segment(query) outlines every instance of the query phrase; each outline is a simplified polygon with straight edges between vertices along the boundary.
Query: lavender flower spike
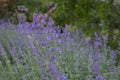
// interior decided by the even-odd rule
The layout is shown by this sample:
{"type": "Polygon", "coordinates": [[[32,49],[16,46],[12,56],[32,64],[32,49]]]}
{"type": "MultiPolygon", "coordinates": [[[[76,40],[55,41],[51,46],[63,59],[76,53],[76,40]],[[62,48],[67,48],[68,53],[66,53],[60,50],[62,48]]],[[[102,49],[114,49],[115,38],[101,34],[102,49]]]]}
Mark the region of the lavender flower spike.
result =
{"type": "Polygon", "coordinates": [[[103,77],[99,75],[100,76],[96,76],[95,80],[103,80],[103,77]]]}
{"type": "Polygon", "coordinates": [[[99,65],[98,61],[95,61],[93,65],[93,73],[95,74],[99,74],[99,65]]]}
{"type": "Polygon", "coordinates": [[[49,72],[51,77],[55,77],[56,75],[57,67],[55,66],[56,65],[50,62],[48,65],[49,72]]]}
{"type": "Polygon", "coordinates": [[[60,74],[57,78],[57,80],[67,80],[65,75],[63,73],[61,76],[60,74]]]}

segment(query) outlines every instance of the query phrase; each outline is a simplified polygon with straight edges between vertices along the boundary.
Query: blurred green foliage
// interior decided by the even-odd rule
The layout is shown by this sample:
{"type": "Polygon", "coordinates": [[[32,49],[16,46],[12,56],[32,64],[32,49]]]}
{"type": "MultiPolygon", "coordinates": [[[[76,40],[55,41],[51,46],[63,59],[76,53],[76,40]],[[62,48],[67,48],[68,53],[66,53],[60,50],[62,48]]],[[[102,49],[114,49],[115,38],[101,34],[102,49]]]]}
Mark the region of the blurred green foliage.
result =
{"type": "Polygon", "coordinates": [[[36,9],[41,12],[43,13],[47,12],[47,3],[51,1],[49,0],[24,0],[26,1],[21,1],[21,4],[26,6],[29,10],[29,11],[33,13],[36,9]]]}
{"type": "Polygon", "coordinates": [[[111,0],[107,1],[97,0],[54,0],[57,5],[57,8],[54,15],[53,16],[54,19],[56,20],[57,24],[61,25],[65,25],[66,23],[71,24],[78,25],[76,26],[82,29],[87,33],[90,33],[94,31],[98,30],[104,33],[106,32],[104,31],[101,30],[106,30],[110,27],[119,29],[118,25],[120,24],[119,20],[120,18],[119,14],[120,12],[120,5],[116,4],[114,6],[114,2],[111,0]]]}
{"type": "Polygon", "coordinates": [[[12,13],[13,15],[14,9],[15,9],[17,5],[17,1],[20,1],[18,0],[0,0],[0,18],[4,18],[7,17],[5,18],[9,17],[12,13]]]}
{"type": "Polygon", "coordinates": [[[26,20],[31,21],[32,19],[32,17],[34,12],[45,13],[49,10],[48,3],[51,1],[49,0],[25,0],[27,1],[22,1],[20,2],[22,6],[23,4],[27,9],[28,7],[28,13],[27,11],[26,15],[28,19],[26,20]]]}
{"type": "Polygon", "coordinates": [[[2,1],[5,1],[3,0],[1,0],[0,3],[1,4],[4,4],[0,6],[0,18],[5,18],[6,17],[7,18],[11,16],[12,15],[13,17],[13,12],[14,14],[16,9],[17,11],[18,6],[26,6],[24,7],[28,8],[29,17],[30,16],[34,13],[32,12],[38,11],[44,13],[46,13],[48,9],[47,5],[49,1],[50,3],[50,0],[7,0],[3,3],[2,1]],[[6,5],[7,4],[7,6],[3,6],[6,5]]]}

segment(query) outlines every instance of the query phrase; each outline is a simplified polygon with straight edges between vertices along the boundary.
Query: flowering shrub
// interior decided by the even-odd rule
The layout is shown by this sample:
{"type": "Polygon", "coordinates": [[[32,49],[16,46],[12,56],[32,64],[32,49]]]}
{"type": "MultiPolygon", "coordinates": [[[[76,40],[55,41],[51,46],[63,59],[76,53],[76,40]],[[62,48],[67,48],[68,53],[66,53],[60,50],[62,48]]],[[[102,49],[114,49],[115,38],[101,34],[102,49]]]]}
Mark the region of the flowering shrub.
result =
{"type": "Polygon", "coordinates": [[[84,38],[83,33],[82,31],[76,30],[71,34],[68,30],[68,25],[65,26],[64,31],[63,33],[60,33],[60,26],[55,27],[54,22],[51,17],[47,17],[44,15],[38,15],[36,12],[33,16],[33,21],[30,23],[26,23],[24,19],[21,15],[19,17],[18,15],[19,23],[17,26],[13,25],[9,26],[6,29],[4,23],[0,26],[0,58],[0,80],[119,80],[120,71],[119,66],[120,68],[120,64],[116,65],[115,66],[116,61],[115,59],[117,54],[119,54],[119,51],[111,50],[109,46],[107,46],[107,39],[108,39],[107,35],[99,35],[96,33],[94,34],[95,38],[96,39],[88,38],[84,38]],[[44,16],[44,18],[40,17],[44,16]]]}

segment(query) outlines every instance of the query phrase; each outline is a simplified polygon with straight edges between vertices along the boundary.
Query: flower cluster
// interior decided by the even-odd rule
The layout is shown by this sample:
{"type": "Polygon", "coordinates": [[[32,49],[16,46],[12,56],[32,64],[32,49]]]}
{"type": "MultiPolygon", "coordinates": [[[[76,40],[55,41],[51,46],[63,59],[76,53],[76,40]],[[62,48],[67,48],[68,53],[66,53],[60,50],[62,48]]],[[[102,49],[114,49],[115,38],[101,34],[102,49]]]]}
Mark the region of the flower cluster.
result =
{"type": "Polygon", "coordinates": [[[111,50],[107,45],[108,36],[106,35],[100,35],[97,33],[95,33],[95,37],[94,38],[90,37],[85,38],[82,31],[78,30],[76,30],[72,33],[70,33],[68,29],[69,25],[66,25],[64,29],[60,26],[55,26],[54,24],[54,20],[46,14],[42,14],[34,13],[33,15],[33,19],[31,23],[27,23],[23,15],[19,14],[18,16],[18,20],[19,22],[17,26],[10,27],[13,29],[7,29],[2,27],[0,30],[0,58],[0,70],[0,80],[9,80],[24,79],[29,80],[27,79],[34,80],[105,80],[103,79],[109,80],[109,78],[106,79],[106,78],[105,74],[116,73],[116,68],[115,63],[116,55],[118,51],[111,50]],[[60,31],[62,30],[63,32],[60,31]]]}

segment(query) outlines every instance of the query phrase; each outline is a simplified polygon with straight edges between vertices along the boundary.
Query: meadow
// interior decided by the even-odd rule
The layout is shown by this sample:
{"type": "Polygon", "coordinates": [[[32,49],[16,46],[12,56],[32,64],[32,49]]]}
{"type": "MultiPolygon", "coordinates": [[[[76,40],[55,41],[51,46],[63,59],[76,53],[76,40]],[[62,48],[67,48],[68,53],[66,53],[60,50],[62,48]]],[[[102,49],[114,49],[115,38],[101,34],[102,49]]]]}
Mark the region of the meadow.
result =
{"type": "Polygon", "coordinates": [[[69,31],[69,25],[67,25],[63,28],[63,32],[61,32],[61,26],[55,26],[54,24],[54,20],[50,17],[46,18],[38,19],[43,16],[42,15],[34,14],[33,17],[33,21],[30,23],[25,22],[25,20],[20,16],[18,16],[19,24],[15,25],[14,25],[10,23],[1,23],[0,28],[0,80],[120,80],[120,63],[116,64],[116,57],[118,53],[120,55],[119,50],[113,50],[107,45],[108,39],[108,35],[99,35],[96,31],[94,34],[94,39],[90,37],[84,37],[83,31],[77,29],[72,32],[69,31]]]}

